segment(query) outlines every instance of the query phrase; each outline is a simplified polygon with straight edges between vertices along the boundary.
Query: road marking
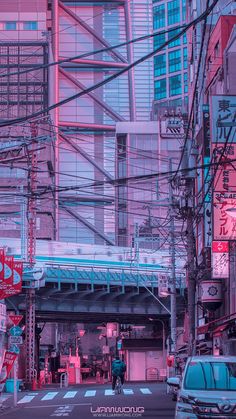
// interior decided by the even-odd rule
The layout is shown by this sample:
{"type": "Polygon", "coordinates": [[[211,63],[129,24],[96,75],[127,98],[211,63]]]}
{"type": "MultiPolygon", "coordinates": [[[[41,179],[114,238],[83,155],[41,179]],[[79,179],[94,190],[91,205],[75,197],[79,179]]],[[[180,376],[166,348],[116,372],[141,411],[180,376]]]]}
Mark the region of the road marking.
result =
{"type": "Polygon", "coordinates": [[[86,391],[86,392],[84,396],[85,397],[91,397],[96,395],[96,390],[90,390],[86,391]]]}
{"type": "Polygon", "coordinates": [[[133,390],[131,389],[123,389],[123,392],[125,395],[134,394],[133,390]]]}
{"type": "Polygon", "coordinates": [[[140,391],[144,394],[152,394],[152,392],[147,388],[140,388],[140,391]]]}
{"type": "Polygon", "coordinates": [[[59,392],[48,392],[41,400],[43,401],[48,400],[52,400],[58,393],[59,392]]]}
{"type": "Polygon", "coordinates": [[[72,411],[74,407],[73,405],[66,405],[64,406],[60,406],[49,416],[58,416],[56,417],[65,416],[69,416],[69,415],[72,411]]]}
{"type": "Polygon", "coordinates": [[[105,395],[114,395],[114,391],[110,389],[106,389],[105,391],[105,395]]]}
{"type": "Polygon", "coordinates": [[[65,398],[74,398],[77,393],[77,391],[69,391],[62,397],[65,398]]]}
{"type": "MultiPolygon", "coordinates": [[[[50,409],[48,408],[57,407],[61,407],[61,404],[57,405],[52,405],[48,404],[50,405],[42,405],[34,406],[36,405],[32,406],[25,406],[25,409],[30,409],[45,408],[50,409]]],[[[74,404],[70,404],[70,406],[90,406],[93,404],[91,403],[76,403],[74,404]]]]}
{"type": "Polygon", "coordinates": [[[17,404],[28,403],[32,401],[34,399],[35,395],[27,395],[25,396],[21,399],[19,400],[17,404]]]}
{"type": "Polygon", "coordinates": [[[5,401],[9,399],[11,396],[12,398],[12,394],[10,394],[6,395],[0,396],[0,403],[5,401]]]}

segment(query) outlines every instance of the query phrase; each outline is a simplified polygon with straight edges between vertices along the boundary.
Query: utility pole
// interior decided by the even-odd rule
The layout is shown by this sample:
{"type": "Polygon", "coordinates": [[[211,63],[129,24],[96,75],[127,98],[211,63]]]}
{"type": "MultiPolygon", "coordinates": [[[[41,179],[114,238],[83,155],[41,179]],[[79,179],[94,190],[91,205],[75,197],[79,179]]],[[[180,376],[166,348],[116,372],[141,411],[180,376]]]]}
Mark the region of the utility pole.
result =
{"type": "MultiPolygon", "coordinates": [[[[176,264],[175,255],[175,230],[174,232],[175,226],[174,222],[173,195],[173,191],[171,181],[169,183],[169,191],[170,213],[170,232],[169,230],[171,240],[170,245],[171,267],[171,284],[170,288],[171,292],[170,296],[171,318],[170,316],[171,336],[171,343],[170,348],[172,353],[176,353],[176,281],[175,262],[176,264]]],[[[170,157],[169,162],[169,172],[172,173],[172,160],[170,157]]]]}
{"type": "Polygon", "coordinates": [[[186,225],[187,245],[187,282],[188,304],[189,327],[188,334],[188,340],[189,344],[188,349],[188,355],[194,355],[195,349],[195,305],[196,283],[195,256],[195,252],[194,250],[195,246],[195,242],[193,222],[193,189],[194,181],[192,177],[187,180],[187,198],[186,202],[187,204],[186,209],[187,227],[186,225]]]}
{"type": "Polygon", "coordinates": [[[196,282],[195,250],[195,241],[193,219],[194,221],[194,185],[196,173],[196,169],[191,169],[196,167],[196,160],[197,150],[194,146],[193,141],[189,138],[186,145],[182,162],[182,169],[184,169],[181,176],[181,180],[184,180],[184,205],[181,205],[180,211],[182,216],[186,221],[186,240],[187,262],[187,285],[188,307],[188,355],[194,355],[195,351],[195,304],[196,282]]]}
{"type": "MultiPolygon", "coordinates": [[[[32,269],[35,263],[36,243],[36,203],[34,194],[37,189],[37,174],[36,170],[37,160],[37,154],[34,143],[38,132],[37,126],[34,122],[31,127],[32,150],[29,156],[28,186],[28,211],[27,246],[27,262],[32,269]]],[[[29,388],[36,378],[35,369],[35,289],[29,288],[26,293],[26,383],[29,388]]]]}

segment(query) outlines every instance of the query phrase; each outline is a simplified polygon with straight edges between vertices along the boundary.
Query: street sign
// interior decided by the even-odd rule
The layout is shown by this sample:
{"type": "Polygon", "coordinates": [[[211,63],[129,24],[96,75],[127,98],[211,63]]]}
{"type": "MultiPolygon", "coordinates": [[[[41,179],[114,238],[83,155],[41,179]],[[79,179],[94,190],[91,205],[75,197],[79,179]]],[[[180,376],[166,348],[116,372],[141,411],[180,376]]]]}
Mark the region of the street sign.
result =
{"type": "Polygon", "coordinates": [[[20,353],[20,350],[18,346],[14,344],[13,343],[10,347],[9,351],[10,349],[10,351],[15,353],[18,354],[20,353]]]}
{"type": "Polygon", "coordinates": [[[9,315],[9,318],[15,326],[19,326],[18,325],[21,321],[23,319],[23,315],[9,315]]]}
{"type": "Polygon", "coordinates": [[[21,336],[23,332],[23,330],[18,326],[12,326],[14,327],[10,328],[9,332],[11,336],[21,336]]]}
{"type": "Polygon", "coordinates": [[[23,343],[23,339],[22,336],[11,336],[10,335],[9,340],[10,345],[14,344],[15,345],[21,345],[23,343]]]}

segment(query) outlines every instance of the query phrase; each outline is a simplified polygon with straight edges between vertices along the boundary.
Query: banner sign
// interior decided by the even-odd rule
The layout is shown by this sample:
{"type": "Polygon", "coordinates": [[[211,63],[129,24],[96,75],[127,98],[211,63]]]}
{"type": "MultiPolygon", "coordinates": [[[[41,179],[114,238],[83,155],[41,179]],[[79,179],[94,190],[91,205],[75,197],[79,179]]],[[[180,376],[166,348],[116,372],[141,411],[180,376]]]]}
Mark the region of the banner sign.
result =
{"type": "Polygon", "coordinates": [[[168,295],[169,282],[169,278],[168,274],[162,273],[160,274],[158,274],[158,296],[161,297],[167,297],[168,295]]]}
{"type": "MultiPolygon", "coordinates": [[[[8,280],[4,279],[4,280],[0,285],[0,299],[3,299],[17,294],[21,292],[22,288],[22,281],[23,267],[23,263],[21,262],[16,261],[12,260],[12,266],[9,267],[12,268],[12,276],[11,283],[8,278],[8,280]]],[[[7,255],[5,258],[6,261],[6,258],[10,258],[7,255]]]]}
{"type": "Polygon", "coordinates": [[[236,193],[226,192],[214,192],[213,197],[213,222],[214,240],[227,241],[232,240],[236,240],[236,193]]]}
{"type": "Polygon", "coordinates": [[[13,366],[15,360],[17,356],[17,354],[9,351],[6,351],[0,375],[0,384],[1,384],[5,383],[13,366]]]}
{"type": "Polygon", "coordinates": [[[212,278],[216,278],[219,279],[224,278],[228,278],[229,276],[229,254],[227,253],[218,253],[220,252],[214,253],[212,251],[212,278]]]}
{"type": "Polygon", "coordinates": [[[228,278],[229,276],[229,244],[226,240],[226,242],[218,241],[213,241],[212,244],[212,278],[217,278],[219,279],[224,278],[228,278]]]}
{"type": "Polygon", "coordinates": [[[0,248],[0,282],[4,280],[4,261],[5,253],[3,248],[0,248]]]}
{"type": "Polygon", "coordinates": [[[214,180],[214,189],[221,192],[236,191],[236,173],[235,169],[236,157],[236,144],[227,145],[227,147],[222,143],[214,147],[212,151],[214,159],[213,159],[216,164],[220,159],[220,164],[216,171],[216,174],[214,180]],[[233,160],[233,162],[230,161],[233,160]]]}
{"type": "Polygon", "coordinates": [[[203,106],[203,131],[204,145],[203,143],[204,155],[206,157],[210,157],[210,122],[209,109],[209,105],[205,104],[203,106]]]}
{"type": "Polygon", "coordinates": [[[228,253],[229,251],[229,244],[226,240],[225,242],[221,241],[213,241],[212,244],[212,252],[217,253],[228,253]]]}
{"type": "Polygon", "coordinates": [[[2,303],[0,303],[0,332],[6,332],[6,320],[7,316],[6,311],[6,304],[2,303]]]}
{"type": "Polygon", "coordinates": [[[225,143],[226,141],[230,144],[236,142],[235,129],[236,131],[236,96],[219,95],[217,96],[212,96],[212,143],[225,143]]]}
{"type": "Polygon", "coordinates": [[[13,283],[13,263],[14,259],[13,256],[6,256],[5,254],[4,263],[4,283],[12,285],[13,283]]]}

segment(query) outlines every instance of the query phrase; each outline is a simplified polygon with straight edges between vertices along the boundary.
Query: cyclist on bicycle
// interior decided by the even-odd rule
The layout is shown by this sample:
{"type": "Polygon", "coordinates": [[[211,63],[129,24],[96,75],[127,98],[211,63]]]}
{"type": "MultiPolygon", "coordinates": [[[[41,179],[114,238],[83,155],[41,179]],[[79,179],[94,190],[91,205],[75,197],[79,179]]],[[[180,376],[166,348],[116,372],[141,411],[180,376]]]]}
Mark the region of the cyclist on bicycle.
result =
{"type": "Polygon", "coordinates": [[[116,356],[116,358],[112,363],[112,390],[115,390],[116,381],[119,376],[120,378],[122,386],[124,383],[124,375],[126,371],[126,364],[121,360],[120,360],[119,356],[116,356]]]}

